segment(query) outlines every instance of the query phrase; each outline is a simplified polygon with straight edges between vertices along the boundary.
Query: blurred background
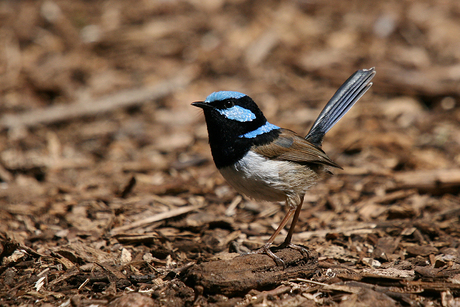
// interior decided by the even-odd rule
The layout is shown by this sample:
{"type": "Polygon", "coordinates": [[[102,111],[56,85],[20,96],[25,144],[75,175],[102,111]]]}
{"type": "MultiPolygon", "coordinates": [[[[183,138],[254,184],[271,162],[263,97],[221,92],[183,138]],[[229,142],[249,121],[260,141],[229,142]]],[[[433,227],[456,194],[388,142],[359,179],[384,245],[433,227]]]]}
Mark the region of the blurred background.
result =
{"type": "Polygon", "coordinates": [[[271,122],[305,134],[323,106],[343,81],[357,69],[376,67],[377,73],[373,87],[356,106],[326,137],[324,148],[339,164],[350,167],[350,172],[366,173],[458,168],[460,163],[460,111],[458,104],[460,89],[460,6],[458,1],[255,1],[144,1],[134,3],[123,1],[1,1],[0,7],[0,181],[3,187],[0,200],[5,203],[29,203],[35,207],[38,198],[44,201],[61,194],[84,198],[99,197],[112,198],[135,173],[138,191],[148,193],[215,193],[215,186],[225,185],[212,164],[203,115],[189,104],[219,90],[234,90],[246,93],[257,102],[271,122]]]}
{"type": "MultiPolygon", "coordinates": [[[[305,134],[320,110],[342,82],[357,69],[376,67],[377,73],[372,89],[326,138],[324,148],[340,164],[373,170],[402,170],[448,168],[458,167],[460,162],[460,114],[458,103],[460,88],[460,6],[459,1],[388,1],[382,2],[356,1],[149,1],[132,3],[124,1],[1,1],[0,6],[0,180],[5,187],[66,184],[72,186],[101,184],[111,192],[131,172],[152,175],[143,179],[153,184],[162,185],[172,176],[169,171],[204,164],[211,166],[204,121],[199,111],[190,106],[191,102],[203,99],[213,91],[234,90],[246,93],[258,103],[271,122],[305,134]],[[109,178],[97,178],[102,174],[110,174],[109,178]],[[83,180],[84,173],[91,178],[83,180]]],[[[199,181],[201,176],[191,176],[199,181]]]]}
{"type": "MultiPolygon", "coordinates": [[[[231,226],[252,235],[267,235],[284,214],[279,208],[239,199],[214,168],[207,140],[207,131],[201,111],[189,105],[192,101],[203,100],[213,91],[232,90],[245,93],[255,100],[271,123],[305,134],[321,109],[339,86],[357,69],[375,67],[377,72],[372,88],[326,137],[323,149],[346,170],[321,185],[307,197],[307,208],[317,205],[301,217],[299,231],[320,229],[338,223],[406,218],[423,218],[433,221],[445,220],[444,228],[458,229],[458,214],[432,218],[425,215],[458,207],[460,184],[460,0],[393,0],[385,1],[301,0],[293,1],[255,0],[189,0],[21,1],[5,0],[0,2],[0,217],[0,231],[13,234],[15,240],[40,250],[45,243],[58,246],[77,238],[98,242],[105,231],[149,215],[190,204],[208,204],[215,217],[234,214],[225,211],[229,203],[240,205],[231,226]],[[400,189],[407,192],[381,202],[374,199],[400,189]]],[[[159,223],[149,229],[166,225],[159,223]]]]}

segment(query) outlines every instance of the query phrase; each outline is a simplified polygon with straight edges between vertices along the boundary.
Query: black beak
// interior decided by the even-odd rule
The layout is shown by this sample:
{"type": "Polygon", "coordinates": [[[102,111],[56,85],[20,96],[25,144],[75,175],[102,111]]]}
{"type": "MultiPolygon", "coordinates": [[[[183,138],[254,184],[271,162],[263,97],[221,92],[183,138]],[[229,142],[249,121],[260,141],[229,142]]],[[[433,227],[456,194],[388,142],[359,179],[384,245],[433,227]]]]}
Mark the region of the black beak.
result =
{"type": "Polygon", "coordinates": [[[203,101],[196,101],[198,102],[193,102],[191,105],[204,109],[207,108],[213,108],[212,106],[207,103],[203,101]]]}

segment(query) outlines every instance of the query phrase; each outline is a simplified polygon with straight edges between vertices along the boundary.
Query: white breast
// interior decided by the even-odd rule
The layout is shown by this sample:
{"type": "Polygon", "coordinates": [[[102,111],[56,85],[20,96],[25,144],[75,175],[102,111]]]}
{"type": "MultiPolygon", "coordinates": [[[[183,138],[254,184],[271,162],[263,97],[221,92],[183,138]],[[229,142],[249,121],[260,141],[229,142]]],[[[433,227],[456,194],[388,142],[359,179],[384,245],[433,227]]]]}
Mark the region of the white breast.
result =
{"type": "Polygon", "coordinates": [[[282,201],[286,199],[286,188],[284,183],[281,179],[284,170],[289,166],[290,162],[270,160],[256,153],[249,151],[240,161],[231,166],[219,169],[224,178],[239,192],[244,194],[252,198],[270,201],[282,201]]]}

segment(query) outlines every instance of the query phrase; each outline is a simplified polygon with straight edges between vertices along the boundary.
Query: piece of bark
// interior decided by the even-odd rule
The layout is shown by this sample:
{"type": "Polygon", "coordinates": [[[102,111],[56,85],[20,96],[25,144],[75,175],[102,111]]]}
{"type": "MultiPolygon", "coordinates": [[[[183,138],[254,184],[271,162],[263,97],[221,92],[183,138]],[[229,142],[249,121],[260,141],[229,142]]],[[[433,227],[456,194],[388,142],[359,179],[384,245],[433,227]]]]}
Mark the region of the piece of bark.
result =
{"type": "Polygon", "coordinates": [[[127,234],[121,233],[113,236],[113,238],[117,239],[119,243],[124,244],[140,244],[142,243],[147,244],[151,244],[155,243],[155,240],[157,240],[161,237],[155,232],[149,232],[151,233],[137,234],[127,234]]]}
{"type": "Polygon", "coordinates": [[[431,278],[441,278],[443,279],[452,277],[459,273],[460,269],[448,269],[436,268],[429,266],[419,266],[414,269],[415,272],[424,277],[431,278]]]}
{"type": "Polygon", "coordinates": [[[343,292],[353,294],[347,298],[345,303],[340,306],[397,306],[391,295],[388,287],[383,287],[371,285],[361,282],[352,281],[329,284],[322,283],[310,280],[300,279],[297,280],[316,285],[321,287],[322,292],[343,292]]]}
{"type": "Polygon", "coordinates": [[[74,242],[68,245],[61,248],[57,248],[54,252],[65,258],[69,259],[72,263],[86,263],[99,262],[103,263],[108,262],[113,262],[115,258],[115,255],[106,252],[87,245],[80,242],[74,242]]]}
{"type": "Polygon", "coordinates": [[[416,288],[423,289],[424,292],[430,292],[432,291],[437,292],[448,291],[446,290],[455,291],[459,291],[460,289],[460,284],[444,282],[432,282],[428,281],[428,282],[417,280],[415,281],[400,281],[400,283],[406,287],[416,288]]]}
{"type": "Polygon", "coordinates": [[[379,238],[374,250],[373,255],[375,258],[383,260],[388,261],[390,260],[389,255],[393,254],[396,249],[398,246],[401,239],[400,238],[386,237],[381,237],[383,238],[379,238]]]}
{"type": "Polygon", "coordinates": [[[81,273],[80,272],[79,268],[75,267],[73,267],[73,268],[59,275],[59,277],[49,282],[48,287],[53,287],[51,286],[57,285],[63,282],[69,278],[77,275],[81,273]]]}
{"type": "Polygon", "coordinates": [[[407,253],[411,256],[427,256],[431,254],[436,254],[438,253],[438,249],[436,247],[430,246],[422,246],[414,245],[412,246],[407,246],[406,249],[407,253]]]}
{"type": "Polygon", "coordinates": [[[447,96],[452,95],[456,96],[460,93],[459,78],[459,65],[452,65],[450,66],[434,66],[416,70],[401,68],[396,66],[392,67],[387,67],[379,69],[378,79],[376,78],[375,84],[379,84],[374,91],[380,92],[381,91],[388,93],[390,92],[408,95],[416,94],[430,97],[447,96]]]}
{"type": "Polygon", "coordinates": [[[396,189],[416,189],[421,192],[426,192],[434,194],[440,194],[460,189],[460,169],[436,169],[434,170],[421,170],[396,173],[394,177],[396,181],[396,189]]]}
{"type": "MultiPolygon", "coordinates": [[[[343,285],[359,288],[362,290],[359,294],[359,301],[363,304],[357,306],[399,306],[393,300],[397,300],[403,302],[412,306],[417,306],[416,301],[412,299],[409,293],[412,293],[396,287],[387,287],[376,285],[369,284],[361,282],[351,281],[347,282],[344,282],[343,285]],[[379,293],[385,296],[380,296],[376,294],[379,293]],[[375,303],[378,301],[380,303],[375,303]]],[[[358,305],[347,305],[350,306],[356,306],[358,305]]]]}
{"type": "Polygon", "coordinates": [[[202,207],[202,205],[190,205],[192,206],[179,207],[165,212],[159,213],[155,215],[147,217],[141,220],[136,221],[130,224],[117,227],[111,230],[111,235],[114,236],[116,235],[132,229],[141,227],[145,227],[153,223],[181,215],[192,211],[198,209],[202,207]]]}
{"type": "Polygon", "coordinates": [[[122,198],[126,198],[128,195],[132,190],[136,184],[136,178],[135,176],[131,176],[130,180],[125,185],[121,190],[119,193],[119,196],[122,198]]]}
{"type": "Polygon", "coordinates": [[[369,269],[365,268],[362,273],[362,277],[365,278],[372,278],[392,280],[412,280],[416,277],[415,276],[414,270],[403,270],[394,268],[380,269],[369,269]]]}
{"type": "Polygon", "coordinates": [[[202,287],[205,293],[212,294],[218,293],[230,296],[246,294],[250,289],[264,290],[268,288],[277,286],[283,281],[295,278],[307,278],[313,275],[318,266],[317,259],[317,252],[313,251],[310,252],[310,258],[304,257],[299,251],[287,248],[275,252],[286,264],[286,268],[278,266],[268,255],[262,254],[252,254],[236,257],[230,260],[223,260],[208,262],[193,266],[184,274],[184,279],[187,284],[193,287],[202,287]]]}
{"type": "Polygon", "coordinates": [[[138,105],[167,96],[185,86],[191,81],[193,72],[186,69],[174,77],[149,87],[120,91],[114,94],[96,99],[80,101],[68,104],[61,104],[42,109],[37,109],[19,114],[7,114],[0,117],[0,128],[4,128],[31,127],[42,124],[48,124],[73,119],[84,116],[88,116],[110,111],[120,108],[138,105]]]}
{"type": "Polygon", "coordinates": [[[118,298],[111,302],[108,306],[111,307],[144,307],[155,306],[155,301],[151,298],[145,295],[138,293],[129,293],[127,294],[122,296],[118,298]]]}

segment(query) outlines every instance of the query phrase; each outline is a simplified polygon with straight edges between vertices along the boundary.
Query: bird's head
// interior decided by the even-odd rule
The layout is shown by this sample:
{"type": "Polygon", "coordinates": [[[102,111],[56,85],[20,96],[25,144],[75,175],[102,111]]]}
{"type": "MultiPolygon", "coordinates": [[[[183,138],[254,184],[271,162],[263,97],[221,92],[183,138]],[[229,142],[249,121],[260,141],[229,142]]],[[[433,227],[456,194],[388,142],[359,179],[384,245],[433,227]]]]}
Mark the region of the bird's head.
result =
{"type": "Polygon", "coordinates": [[[240,137],[265,125],[267,121],[265,117],[254,101],[248,96],[239,92],[229,91],[219,91],[211,94],[203,101],[194,102],[192,105],[203,109],[207,125],[210,138],[215,136],[226,137],[240,137]]]}

